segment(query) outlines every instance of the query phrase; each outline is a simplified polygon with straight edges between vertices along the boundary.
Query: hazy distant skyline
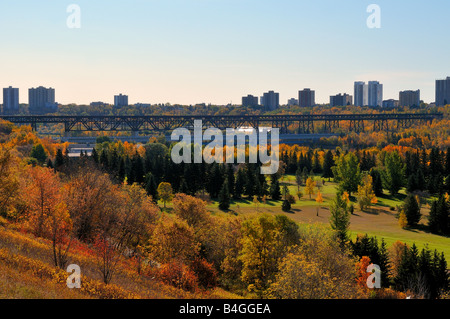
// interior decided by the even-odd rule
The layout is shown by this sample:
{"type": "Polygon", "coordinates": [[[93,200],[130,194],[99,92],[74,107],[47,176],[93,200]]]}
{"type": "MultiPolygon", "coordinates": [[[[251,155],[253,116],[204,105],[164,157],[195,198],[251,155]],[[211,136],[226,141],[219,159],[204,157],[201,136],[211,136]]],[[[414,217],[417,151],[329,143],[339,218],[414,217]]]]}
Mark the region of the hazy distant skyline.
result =
{"type": "Polygon", "coordinates": [[[1,36],[0,65],[0,87],[14,86],[20,88],[20,103],[28,103],[28,88],[40,86],[53,87],[56,91],[56,101],[63,104],[88,104],[94,100],[113,104],[114,95],[121,93],[129,95],[129,103],[216,104],[240,104],[242,95],[252,94],[259,97],[266,91],[273,90],[280,93],[280,103],[284,105],[289,98],[297,98],[299,89],[308,88],[316,90],[316,103],[328,103],[330,95],[341,93],[353,94],[353,81],[379,81],[383,84],[384,94],[383,99],[398,99],[398,91],[421,89],[421,99],[432,103],[435,98],[435,80],[450,76],[450,45],[447,22],[450,4],[448,0],[414,1],[398,0],[394,1],[328,0],[309,1],[291,0],[158,0],[100,1],[2,0],[0,4],[0,32],[1,36]],[[381,29],[370,29],[366,26],[367,6],[372,3],[381,6],[381,29]],[[69,29],[65,23],[69,14],[65,9],[72,3],[81,6],[81,29],[69,29]]]}

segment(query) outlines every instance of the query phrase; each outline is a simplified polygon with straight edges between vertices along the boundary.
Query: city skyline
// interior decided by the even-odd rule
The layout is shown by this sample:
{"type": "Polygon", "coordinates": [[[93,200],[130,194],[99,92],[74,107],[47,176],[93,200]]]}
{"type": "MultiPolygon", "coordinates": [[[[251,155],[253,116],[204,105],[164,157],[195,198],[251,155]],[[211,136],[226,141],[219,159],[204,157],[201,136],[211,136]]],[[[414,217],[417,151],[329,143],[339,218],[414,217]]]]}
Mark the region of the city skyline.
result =
{"type": "MultiPolygon", "coordinates": [[[[437,79],[435,82],[435,100],[431,102],[422,101],[420,90],[404,90],[398,92],[399,96],[399,100],[383,98],[383,84],[378,81],[370,81],[367,83],[363,81],[354,81],[354,96],[340,93],[337,95],[330,95],[329,102],[323,103],[315,103],[315,91],[308,88],[298,91],[298,99],[294,98],[289,98],[286,104],[280,102],[279,93],[272,90],[268,92],[263,93],[258,102],[258,97],[250,94],[241,98],[241,102],[234,105],[251,106],[257,106],[259,105],[272,110],[277,108],[282,105],[298,105],[302,107],[308,107],[318,105],[342,106],[349,105],[374,107],[378,106],[382,107],[386,107],[386,102],[390,102],[395,101],[400,102],[398,106],[419,106],[421,101],[430,104],[434,103],[438,106],[446,105],[450,99],[450,80],[450,76],[445,79],[437,79]],[[336,104],[336,101],[347,101],[343,104],[336,104]],[[402,104],[402,100],[409,101],[402,104]]],[[[17,105],[26,103],[20,103],[19,95],[20,90],[11,86],[3,88],[3,110],[17,108],[16,112],[19,110],[17,105]]],[[[135,103],[128,103],[129,95],[120,93],[113,96],[113,103],[92,101],[85,105],[104,105],[125,106],[132,105],[151,106],[159,103],[146,104],[141,102],[135,103]]],[[[51,92],[49,100],[45,102],[41,92],[41,99],[40,104],[43,105],[48,102],[54,107],[58,104],[65,105],[55,100],[55,88],[51,88],[40,87],[28,89],[28,105],[37,98],[32,97],[33,92],[41,90],[43,92],[51,92]]],[[[82,105],[75,102],[66,104],[75,104],[82,105]]]]}
{"type": "Polygon", "coordinates": [[[0,66],[5,76],[0,81],[2,87],[20,87],[20,101],[28,100],[24,88],[37,86],[54,87],[58,92],[58,102],[84,104],[99,100],[112,103],[112,96],[118,92],[126,92],[130,97],[130,103],[162,103],[183,104],[210,103],[220,105],[239,104],[242,96],[250,92],[257,94],[277,89],[283,102],[295,96],[299,88],[312,87],[316,92],[316,104],[326,104],[334,92],[352,92],[352,84],[361,79],[375,79],[384,84],[384,99],[397,98],[400,91],[420,88],[422,100],[434,103],[435,79],[443,79],[449,74],[447,58],[450,52],[450,42],[441,40],[446,37],[446,13],[450,8],[450,2],[437,0],[426,3],[419,1],[376,1],[381,9],[381,29],[371,29],[366,26],[368,2],[352,0],[344,3],[328,0],[324,0],[319,4],[308,1],[231,0],[227,1],[130,1],[126,2],[86,1],[74,1],[81,9],[81,29],[69,29],[66,24],[68,5],[73,2],[35,1],[25,0],[20,2],[6,1],[0,4],[0,26],[3,31],[4,50],[0,53],[0,66]],[[347,49],[337,50],[344,41],[350,44],[347,49]],[[257,45],[265,41],[268,45],[257,45]]]}

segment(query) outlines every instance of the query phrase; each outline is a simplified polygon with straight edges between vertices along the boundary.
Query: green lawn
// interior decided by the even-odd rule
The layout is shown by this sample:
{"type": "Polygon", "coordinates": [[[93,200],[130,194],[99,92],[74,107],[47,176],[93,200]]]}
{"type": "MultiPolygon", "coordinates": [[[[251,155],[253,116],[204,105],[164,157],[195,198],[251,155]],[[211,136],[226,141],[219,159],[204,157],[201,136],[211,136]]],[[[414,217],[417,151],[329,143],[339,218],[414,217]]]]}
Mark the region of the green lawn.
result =
{"type": "MultiPolygon", "coordinates": [[[[450,261],[450,238],[436,235],[427,232],[426,229],[428,210],[428,205],[424,205],[422,210],[423,216],[420,229],[412,230],[404,230],[398,225],[398,221],[396,217],[397,211],[389,209],[402,205],[406,195],[403,189],[400,194],[394,197],[387,194],[378,198],[378,202],[369,213],[365,212],[359,212],[355,203],[355,215],[351,216],[350,230],[353,239],[359,233],[377,237],[380,241],[383,237],[389,246],[397,241],[401,241],[411,245],[414,243],[421,249],[427,245],[432,249],[436,249],[440,252],[444,252],[447,259],[450,261]]],[[[244,199],[231,202],[230,210],[224,213],[246,215],[255,213],[284,214],[299,223],[318,223],[329,225],[329,216],[330,218],[329,206],[336,193],[338,187],[336,183],[326,181],[321,190],[324,201],[321,205],[315,201],[316,195],[312,195],[311,201],[308,195],[304,194],[302,199],[298,200],[297,195],[297,186],[295,182],[295,176],[289,175],[284,178],[280,183],[282,188],[283,183],[287,183],[290,193],[296,197],[296,203],[292,205],[291,212],[286,213],[281,210],[282,201],[275,201],[267,200],[266,204],[262,203],[255,205],[252,199],[244,199]],[[319,216],[316,215],[319,207],[319,216]]],[[[224,214],[219,210],[217,201],[212,201],[207,204],[208,209],[214,214],[224,214]]],[[[167,203],[168,210],[171,210],[172,204],[167,203]]],[[[300,190],[304,193],[303,185],[300,190]]],[[[357,200],[353,197],[353,201],[357,200]]]]}

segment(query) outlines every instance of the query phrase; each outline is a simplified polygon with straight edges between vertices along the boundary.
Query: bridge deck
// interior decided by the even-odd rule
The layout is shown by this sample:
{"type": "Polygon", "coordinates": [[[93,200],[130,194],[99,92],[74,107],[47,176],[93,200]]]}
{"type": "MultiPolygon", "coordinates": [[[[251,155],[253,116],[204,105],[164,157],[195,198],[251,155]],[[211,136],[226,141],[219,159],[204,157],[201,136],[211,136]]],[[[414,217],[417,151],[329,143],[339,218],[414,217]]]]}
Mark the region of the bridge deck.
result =
{"type": "Polygon", "coordinates": [[[439,113],[383,113],[381,114],[322,114],[314,115],[310,114],[288,115],[248,115],[240,116],[182,115],[140,116],[67,116],[33,115],[0,116],[0,118],[16,124],[30,124],[35,130],[38,124],[64,124],[65,132],[77,131],[170,131],[180,127],[193,128],[195,120],[201,120],[203,128],[214,127],[221,129],[247,127],[273,127],[280,128],[282,132],[287,132],[288,126],[293,124],[298,125],[298,133],[315,133],[315,123],[322,122],[322,131],[327,132],[332,132],[339,128],[343,122],[349,122],[349,131],[363,131],[367,122],[372,122],[374,130],[391,130],[393,121],[395,128],[402,127],[408,127],[417,122],[425,122],[429,123],[443,118],[443,114],[439,113]]]}

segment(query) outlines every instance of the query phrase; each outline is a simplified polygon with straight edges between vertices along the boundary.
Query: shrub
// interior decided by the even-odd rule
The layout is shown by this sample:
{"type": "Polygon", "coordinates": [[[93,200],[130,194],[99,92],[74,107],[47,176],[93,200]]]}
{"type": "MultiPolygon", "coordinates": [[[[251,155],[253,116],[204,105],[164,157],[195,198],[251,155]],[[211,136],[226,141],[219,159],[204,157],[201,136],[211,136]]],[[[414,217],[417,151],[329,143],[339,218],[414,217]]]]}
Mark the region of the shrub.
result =
{"type": "Polygon", "coordinates": [[[198,284],[204,288],[213,288],[217,286],[217,272],[212,263],[210,263],[204,259],[200,258],[196,258],[191,265],[191,269],[195,274],[198,279],[198,284]]]}
{"type": "Polygon", "coordinates": [[[289,202],[291,204],[295,204],[296,202],[295,197],[293,195],[289,194],[287,194],[286,198],[289,202]]]}
{"type": "Polygon", "coordinates": [[[193,271],[183,264],[178,262],[170,262],[172,263],[162,265],[159,269],[158,275],[160,279],[164,282],[173,286],[180,289],[193,292],[198,289],[198,279],[193,271]]]}
{"type": "Polygon", "coordinates": [[[282,209],[285,212],[287,212],[291,210],[291,203],[287,200],[285,200],[284,202],[283,200],[282,209]]]}

